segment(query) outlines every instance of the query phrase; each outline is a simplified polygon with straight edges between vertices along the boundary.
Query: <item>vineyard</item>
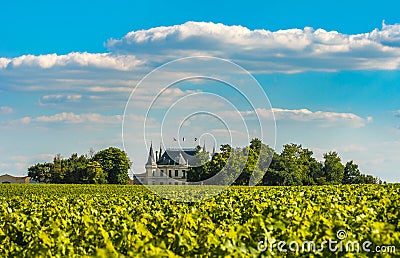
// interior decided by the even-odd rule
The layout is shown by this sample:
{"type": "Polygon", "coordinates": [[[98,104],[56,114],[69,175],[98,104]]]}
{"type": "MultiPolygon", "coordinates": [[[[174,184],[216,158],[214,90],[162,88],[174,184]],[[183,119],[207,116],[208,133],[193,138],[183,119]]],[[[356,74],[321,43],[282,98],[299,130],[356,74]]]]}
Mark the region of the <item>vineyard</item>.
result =
{"type": "MultiPolygon", "coordinates": [[[[400,255],[400,184],[388,184],[386,185],[354,185],[299,187],[231,187],[211,199],[200,202],[177,202],[159,197],[142,186],[92,185],[0,185],[0,257],[75,256],[120,257],[127,256],[150,257],[273,257],[292,257],[296,256],[315,257],[391,257],[400,255]],[[344,250],[343,246],[332,250],[327,247],[322,248],[323,242],[332,240],[346,242],[350,241],[360,243],[360,252],[344,250]],[[316,250],[301,250],[304,241],[312,241],[316,243],[316,250]],[[396,247],[377,254],[378,246],[396,247]],[[279,242],[287,243],[286,247],[279,249],[279,242]],[[368,242],[368,250],[362,249],[365,242],[368,242]],[[296,242],[301,247],[295,251],[296,242]]],[[[193,196],[203,186],[174,186],[173,190],[164,186],[173,195],[193,196]]]]}

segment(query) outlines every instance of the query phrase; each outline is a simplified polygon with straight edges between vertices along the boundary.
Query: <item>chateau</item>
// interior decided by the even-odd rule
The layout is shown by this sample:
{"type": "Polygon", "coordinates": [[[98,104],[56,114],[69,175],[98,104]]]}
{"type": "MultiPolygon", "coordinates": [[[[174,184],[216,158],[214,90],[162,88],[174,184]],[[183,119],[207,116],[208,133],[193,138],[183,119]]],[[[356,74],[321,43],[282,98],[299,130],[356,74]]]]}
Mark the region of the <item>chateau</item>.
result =
{"type": "MultiPolygon", "coordinates": [[[[147,161],[145,165],[145,173],[137,176],[141,184],[156,185],[178,185],[187,184],[187,173],[191,166],[193,166],[195,154],[196,154],[196,148],[168,148],[162,153],[161,145],[159,150],[154,153],[153,149],[153,145],[151,144],[149,152],[147,161]]],[[[203,147],[203,151],[205,151],[205,144],[203,147]]]]}

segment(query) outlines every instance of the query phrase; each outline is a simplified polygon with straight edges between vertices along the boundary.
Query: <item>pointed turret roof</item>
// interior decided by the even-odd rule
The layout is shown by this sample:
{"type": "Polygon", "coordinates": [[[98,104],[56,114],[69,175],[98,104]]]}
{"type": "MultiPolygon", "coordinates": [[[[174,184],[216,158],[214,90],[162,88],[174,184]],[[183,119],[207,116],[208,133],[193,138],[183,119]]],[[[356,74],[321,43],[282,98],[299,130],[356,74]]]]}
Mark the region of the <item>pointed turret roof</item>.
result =
{"type": "Polygon", "coordinates": [[[154,154],[152,144],[152,142],[150,147],[148,159],[146,165],[156,165],[155,158],[154,159],[154,154]]]}

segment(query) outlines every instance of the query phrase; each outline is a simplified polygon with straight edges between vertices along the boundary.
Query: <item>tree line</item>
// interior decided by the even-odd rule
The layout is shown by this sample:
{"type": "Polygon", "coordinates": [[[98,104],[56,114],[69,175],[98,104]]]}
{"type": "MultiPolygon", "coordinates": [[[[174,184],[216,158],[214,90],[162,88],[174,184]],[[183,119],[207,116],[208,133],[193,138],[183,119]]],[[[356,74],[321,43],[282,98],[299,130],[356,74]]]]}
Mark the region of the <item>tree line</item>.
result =
{"type": "MultiPolygon", "coordinates": [[[[196,150],[195,163],[200,165],[190,168],[187,174],[187,181],[192,182],[206,181],[210,184],[224,184],[232,182],[236,185],[248,185],[251,179],[259,185],[279,186],[302,185],[347,184],[372,184],[381,183],[379,179],[370,175],[362,174],[354,161],[349,161],[343,164],[337,152],[332,151],[324,154],[323,162],[316,160],[313,156],[313,152],[297,144],[286,144],[280,154],[276,152],[271,148],[256,138],[251,141],[249,146],[234,148],[227,144],[221,145],[219,153],[215,153],[212,157],[198,145],[196,150]]],[[[53,162],[39,163],[28,168],[28,174],[33,180],[43,183],[114,184],[127,184],[130,178],[128,172],[132,164],[125,152],[115,147],[111,147],[96,153],[92,151],[87,155],[72,154],[69,158],[62,158],[59,154],[54,157],[53,162]]]]}
{"type": "Polygon", "coordinates": [[[298,144],[286,144],[280,154],[276,153],[273,149],[262,143],[259,139],[255,138],[250,143],[250,145],[242,148],[234,148],[227,144],[221,145],[220,152],[213,155],[210,160],[209,153],[203,151],[198,145],[196,156],[197,162],[202,165],[192,168],[188,171],[187,180],[191,182],[196,182],[206,180],[215,183],[211,179],[218,174],[218,179],[219,183],[234,182],[234,185],[248,185],[252,177],[258,185],[278,186],[307,185],[344,184],[375,184],[382,181],[370,175],[362,174],[354,161],[349,161],[343,164],[337,152],[333,151],[324,154],[324,161],[318,161],[312,156],[313,152],[305,148],[298,144]]]}
{"type": "Polygon", "coordinates": [[[89,155],[84,155],[78,156],[76,153],[71,155],[68,159],[63,159],[60,154],[56,155],[52,162],[44,163],[39,163],[28,168],[28,175],[35,181],[43,183],[50,183],[101,184],[107,183],[112,184],[127,184],[129,180],[128,170],[131,166],[131,162],[125,152],[115,147],[111,147],[96,153],[90,151],[89,155]]]}

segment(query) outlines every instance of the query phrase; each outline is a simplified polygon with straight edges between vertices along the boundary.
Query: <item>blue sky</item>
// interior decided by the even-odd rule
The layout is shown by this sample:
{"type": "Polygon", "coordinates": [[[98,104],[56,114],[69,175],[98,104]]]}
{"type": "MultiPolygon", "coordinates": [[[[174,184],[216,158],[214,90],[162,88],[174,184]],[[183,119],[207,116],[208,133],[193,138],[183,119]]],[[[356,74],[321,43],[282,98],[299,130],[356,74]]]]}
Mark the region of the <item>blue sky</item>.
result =
{"type": "MultiPolygon", "coordinates": [[[[400,4],[396,1],[381,3],[376,2],[316,1],[273,1],[221,3],[207,0],[195,5],[182,0],[174,2],[115,1],[8,1],[0,4],[0,56],[0,174],[25,175],[29,166],[37,162],[50,161],[56,152],[68,157],[73,152],[84,153],[92,147],[98,150],[110,146],[122,147],[121,124],[125,104],[131,91],[142,77],[158,66],[178,58],[197,55],[215,56],[233,61],[252,73],[268,96],[277,119],[276,146],[278,152],[285,143],[295,142],[313,150],[317,157],[330,150],[337,150],[344,161],[354,159],[363,172],[372,174],[390,182],[399,181],[400,120],[400,17],[397,12],[400,4]]],[[[178,84],[166,92],[166,97],[159,102],[164,110],[170,107],[170,101],[195,92],[212,92],[231,100],[236,98],[219,83],[198,83],[178,84]]],[[[185,131],[186,137],[191,138],[208,130],[221,133],[221,128],[200,127],[199,122],[192,121],[198,130],[185,131]]],[[[155,92],[155,87],[149,86],[141,92],[139,102],[155,92]]],[[[140,107],[132,106],[131,119],[140,123],[140,107]]],[[[207,105],[218,113],[228,114],[227,106],[207,105]]],[[[202,108],[200,104],[214,101],[200,98],[193,102],[193,108],[202,108]]],[[[140,172],[143,157],[134,158],[135,171],[140,172]]],[[[160,138],[155,130],[146,141],[158,142],[160,138]]],[[[138,153],[147,152],[136,146],[131,152],[138,153]]],[[[212,140],[205,135],[204,139],[212,146],[212,140]]],[[[270,121],[268,113],[263,113],[265,121],[270,121]]],[[[158,127],[160,116],[152,122],[158,127]]],[[[170,138],[174,134],[172,130],[164,136],[170,138]]]]}
{"type": "Polygon", "coordinates": [[[278,1],[230,1],[229,4],[223,1],[204,1],[200,4],[190,4],[186,1],[175,1],[171,2],[159,1],[106,1],[100,0],[95,3],[88,1],[42,1],[6,1],[1,4],[1,12],[0,21],[5,25],[1,29],[0,55],[10,57],[25,54],[37,54],[52,53],[65,54],[71,52],[102,52],[106,50],[102,44],[109,38],[120,38],[131,30],[148,29],[154,27],[181,24],[187,21],[212,21],[216,23],[220,22],[229,25],[241,25],[251,29],[268,29],[273,31],[283,29],[311,27],[338,31],[349,34],[368,32],[381,25],[383,19],[389,24],[399,22],[398,7],[399,3],[395,1],[389,1],[379,4],[375,1],[365,1],[361,4],[357,1],[338,0],[334,1],[286,1],[282,3],[278,1]]]}

